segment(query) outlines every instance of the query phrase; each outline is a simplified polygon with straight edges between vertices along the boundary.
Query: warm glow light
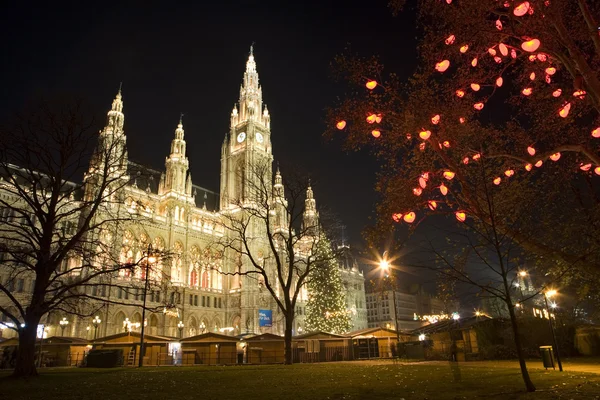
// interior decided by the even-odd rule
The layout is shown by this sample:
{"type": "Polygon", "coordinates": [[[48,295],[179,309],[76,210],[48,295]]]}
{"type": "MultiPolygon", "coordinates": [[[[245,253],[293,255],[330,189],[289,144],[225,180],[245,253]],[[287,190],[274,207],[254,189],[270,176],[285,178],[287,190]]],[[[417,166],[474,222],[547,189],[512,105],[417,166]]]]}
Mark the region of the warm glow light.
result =
{"type": "Polygon", "coordinates": [[[445,39],[445,43],[446,45],[450,45],[454,43],[455,41],[455,35],[451,35],[449,36],[445,39]]]}
{"type": "Polygon", "coordinates": [[[600,175],[600,166],[596,167],[594,170],[594,172],[596,175],[600,175]]]}
{"type": "Polygon", "coordinates": [[[472,83],[470,86],[473,91],[479,91],[480,89],[480,85],[476,83],[472,83]]]}
{"type": "Polygon", "coordinates": [[[427,180],[425,179],[426,178],[420,177],[418,181],[419,181],[419,183],[420,187],[424,189],[425,188],[427,184],[427,180]]]}
{"type": "Polygon", "coordinates": [[[371,133],[373,137],[378,138],[381,136],[381,132],[380,131],[376,129],[377,130],[373,130],[371,133]]]}
{"type": "Polygon", "coordinates": [[[449,148],[450,146],[450,142],[448,141],[444,141],[443,144],[444,147],[449,148]]]}
{"type": "Polygon", "coordinates": [[[533,52],[537,50],[540,47],[541,43],[538,39],[531,39],[531,40],[524,42],[521,44],[521,48],[525,51],[529,52],[533,52]]]}
{"type": "Polygon", "coordinates": [[[527,96],[531,95],[532,91],[532,88],[526,88],[522,90],[522,94],[526,96],[527,96]]]}
{"type": "Polygon", "coordinates": [[[558,97],[562,94],[562,90],[560,89],[555,90],[552,94],[553,96],[554,97],[558,97]]]}
{"type": "Polygon", "coordinates": [[[519,271],[519,275],[522,277],[523,277],[527,276],[527,272],[522,270],[523,271],[519,271]]]}
{"type": "Polygon", "coordinates": [[[436,209],[437,207],[437,202],[432,200],[429,200],[428,202],[428,206],[432,211],[436,209]]]}
{"type": "Polygon", "coordinates": [[[500,184],[502,180],[502,178],[498,177],[496,177],[493,181],[494,184],[496,185],[500,185],[500,184]]]}
{"type": "Polygon", "coordinates": [[[473,67],[477,66],[478,60],[478,58],[476,57],[472,59],[471,64],[473,67]]]}
{"type": "Polygon", "coordinates": [[[573,93],[573,96],[578,98],[583,99],[585,96],[586,92],[582,90],[578,90],[573,93]]]}
{"type": "Polygon", "coordinates": [[[510,177],[514,175],[515,171],[511,169],[507,170],[506,170],[504,174],[506,175],[504,176],[510,177]]]}
{"type": "Polygon", "coordinates": [[[491,48],[490,49],[489,47],[488,52],[491,56],[496,56],[497,53],[495,49],[491,48]]]}
{"type": "Polygon", "coordinates": [[[550,76],[551,75],[545,75],[545,82],[549,84],[550,84],[552,80],[550,76]]]}
{"type": "Polygon", "coordinates": [[[532,164],[529,164],[529,163],[525,165],[525,169],[528,171],[531,171],[532,169],[532,164]]]}
{"type": "Polygon", "coordinates": [[[336,127],[337,129],[342,130],[346,127],[346,121],[342,120],[338,122],[337,121],[336,127]]]}
{"type": "Polygon", "coordinates": [[[538,168],[542,166],[543,165],[543,161],[541,160],[538,161],[534,164],[536,168],[538,168]]]}
{"type": "Polygon", "coordinates": [[[591,132],[592,137],[596,138],[600,138],[600,127],[599,127],[595,129],[591,132]]]}
{"type": "Polygon", "coordinates": [[[445,71],[449,68],[450,64],[450,61],[448,60],[443,60],[443,61],[436,63],[435,69],[440,72],[444,72],[445,71]]]}
{"type": "Polygon", "coordinates": [[[515,49],[513,47],[510,52],[511,58],[516,59],[517,57],[517,53],[515,49]]]}
{"type": "Polygon", "coordinates": [[[396,222],[398,223],[402,221],[401,220],[403,216],[403,214],[399,213],[396,213],[392,214],[392,219],[396,222]]]}
{"type": "Polygon", "coordinates": [[[529,10],[530,6],[529,2],[526,1],[518,5],[514,8],[513,13],[514,15],[520,17],[526,14],[529,10]]]}
{"type": "Polygon", "coordinates": [[[549,75],[554,75],[556,72],[556,68],[552,67],[549,67],[545,69],[545,72],[549,75]]]}
{"type": "Polygon", "coordinates": [[[476,161],[480,159],[481,155],[479,153],[475,153],[477,154],[473,155],[472,159],[476,161]]]}
{"type": "Polygon", "coordinates": [[[462,125],[465,121],[465,118],[464,117],[460,117],[459,120],[459,121],[462,125]]]}
{"type": "Polygon", "coordinates": [[[556,295],[557,295],[558,292],[556,290],[552,289],[545,292],[546,297],[550,298],[556,295]]]}
{"type": "Polygon", "coordinates": [[[531,81],[535,80],[536,76],[535,72],[532,72],[529,77],[531,81]]]}
{"type": "Polygon", "coordinates": [[[530,146],[528,147],[527,148],[527,152],[532,156],[533,156],[537,153],[536,152],[535,148],[534,148],[530,146]]]}
{"type": "Polygon", "coordinates": [[[424,143],[420,143],[419,145],[419,149],[420,151],[424,151],[426,147],[426,143],[422,142],[424,143]]]}
{"type": "Polygon", "coordinates": [[[465,44],[466,45],[461,46],[460,51],[460,52],[464,54],[465,53],[468,51],[469,47],[469,46],[465,44]]]}
{"type": "Polygon", "coordinates": [[[447,180],[451,180],[455,177],[455,173],[451,171],[444,171],[443,175],[447,180]]]}
{"type": "Polygon", "coordinates": [[[370,124],[371,124],[375,123],[377,116],[376,114],[373,114],[369,115],[366,119],[366,121],[370,124]]]}
{"type": "Polygon", "coordinates": [[[437,125],[440,121],[440,115],[438,115],[440,114],[436,115],[431,118],[431,122],[435,125],[437,125]]]}
{"type": "Polygon", "coordinates": [[[419,188],[413,188],[413,194],[417,196],[420,196],[422,194],[422,190],[419,186],[419,188]]]}
{"type": "Polygon", "coordinates": [[[499,49],[501,53],[503,56],[507,56],[509,51],[508,52],[508,48],[505,44],[501,43],[499,45],[499,49]]]}
{"type": "Polygon", "coordinates": [[[419,132],[419,135],[421,139],[426,140],[431,136],[431,131],[427,130],[428,131],[423,131],[419,132]]]}
{"type": "Polygon", "coordinates": [[[377,86],[377,82],[375,80],[371,80],[366,83],[366,85],[367,89],[371,90],[375,88],[377,86]]]}
{"type": "Polygon", "coordinates": [[[561,154],[562,153],[558,152],[556,153],[555,153],[551,155],[550,154],[550,159],[553,161],[558,161],[560,159],[561,155],[561,154]]]}
{"type": "Polygon", "coordinates": [[[503,84],[503,79],[502,77],[498,77],[496,80],[496,86],[501,87],[503,84]]]}
{"type": "Polygon", "coordinates": [[[448,188],[442,183],[439,187],[439,189],[442,195],[446,196],[448,192],[448,188]]]}
{"type": "Polygon", "coordinates": [[[462,211],[457,211],[455,214],[456,219],[460,222],[465,222],[466,218],[466,213],[462,211]]]}
{"type": "Polygon", "coordinates": [[[429,172],[423,172],[421,175],[422,178],[426,180],[430,179],[429,178],[429,172]]]}
{"type": "Polygon", "coordinates": [[[585,164],[581,163],[583,164],[580,164],[580,169],[583,171],[589,171],[592,165],[591,163],[585,164]]]}
{"type": "Polygon", "coordinates": [[[539,61],[546,62],[547,60],[547,55],[543,53],[539,53],[538,55],[537,53],[537,58],[539,61]]]}
{"type": "Polygon", "coordinates": [[[473,106],[476,110],[480,110],[484,108],[484,104],[481,102],[477,103],[476,102],[473,106]]]}
{"type": "Polygon", "coordinates": [[[499,64],[500,63],[502,62],[502,58],[498,56],[495,56],[494,59],[495,62],[499,64]]]}
{"type": "Polygon", "coordinates": [[[416,218],[416,214],[413,212],[409,212],[403,216],[404,221],[408,223],[412,223],[414,222],[416,218]]]}
{"type": "Polygon", "coordinates": [[[571,107],[571,103],[568,103],[562,107],[559,111],[559,115],[563,118],[566,118],[568,115],[571,107]]]}
{"type": "Polygon", "coordinates": [[[378,114],[375,118],[375,122],[378,123],[380,123],[382,120],[381,114],[378,114]]]}
{"type": "Polygon", "coordinates": [[[469,157],[465,157],[466,158],[463,158],[462,162],[464,163],[462,164],[466,164],[465,165],[469,163],[469,157]]]}
{"type": "Polygon", "coordinates": [[[503,29],[503,25],[500,19],[496,20],[496,21],[495,25],[498,30],[502,30],[503,29]]]}
{"type": "Polygon", "coordinates": [[[465,92],[462,90],[458,90],[455,92],[458,97],[461,98],[465,95],[465,92]]]}

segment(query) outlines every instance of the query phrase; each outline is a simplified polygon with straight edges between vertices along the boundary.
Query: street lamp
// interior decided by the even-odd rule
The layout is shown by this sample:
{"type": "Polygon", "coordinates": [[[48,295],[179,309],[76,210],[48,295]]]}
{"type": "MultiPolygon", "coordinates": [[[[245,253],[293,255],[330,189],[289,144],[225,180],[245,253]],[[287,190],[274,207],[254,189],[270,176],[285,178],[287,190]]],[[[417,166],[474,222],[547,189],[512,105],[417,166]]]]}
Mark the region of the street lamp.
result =
{"type": "Polygon", "coordinates": [[[64,331],[67,326],[68,326],[69,322],[66,318],[67,317],[63,317],[63,318],[59,323],[61,330],[61,336],[64,336],[64,331]]]}
{"type": "Polygon", "coordinates": [[[202,321],[199,326],[200,333],[202,334],[204,333],[206,329],[206,325],[204,321],[202,321]]]}
{"type": "MultiPolygon", "coordinates": [[[[562,365],[560,357],[559,350],[556,338],[554,327],[551,316],[549,308],[548,298],[554,297],[558,292],[555,290],[549,290],[543,293],[544,297],[547,316],[548,314],[548,319],[551,330],[554,348],[556,355],[557,362],[559,367],[559,371],[563,371],[562,365]]],[[[557,305],[554,301],[552,304],[552,308],[556,308],[557,305]]]]}
{"type": "Polygon", "coordinates": [[[94,339],[98,338],[97,337],[97,331],[98,327],[101,323],[101,318],[100,320],[99,316],[95,316],[93,320],[92,319],[92,323],[94,327],[94,339]]]}
{"type": "Polygon", "coordinates": [[[183,333],[184,325],[183,321],[179,321],[177,325],[177,326],[179,330],[179,337],[182,338],[183,333]]]}
{"type": "MultiPolygon", "coordinates": [[[[394,308],[394,314],[395,328],[397,336],[397,343],[400,344],[400,338],[398,322],[398,312],[396,303],[395,288],[395,282],[393,282],[392,287],[393,304],[394,308]]],[[[381,261],[379,263],[380,268],[391,278],[393,279],[391,272],[391,265],[387,259],[388,252],[384,251],[381,261]]]]}
{"type": "MultiPolygon", "coordinates": [[[[154,264],[156,261],[156,257],[153,251],[152,244],[149,243],[146,256],[147,258],[145,265],[145,278],[143,295],[142,316],[142,321],[145,321],[146,300],[147,296],[149,273],[149,268],[150,264],[154,264]]],[[[143,367],[144,343],[145,323],[141,324],[140,344],[139,367],[143,367]]]]}

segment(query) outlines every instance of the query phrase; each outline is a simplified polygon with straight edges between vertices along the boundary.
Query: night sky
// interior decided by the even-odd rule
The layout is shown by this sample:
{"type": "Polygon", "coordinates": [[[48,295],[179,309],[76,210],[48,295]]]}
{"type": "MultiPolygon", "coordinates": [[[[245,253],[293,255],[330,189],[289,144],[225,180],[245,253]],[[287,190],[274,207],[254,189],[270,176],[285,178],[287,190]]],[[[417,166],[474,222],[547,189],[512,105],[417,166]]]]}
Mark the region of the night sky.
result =
{"type": "Polygon", "coordinates": [[[410,12],[396,18],[392,16],[385,0],[367,2],[335,1],[310,3],[277,1],[203,3],[172,2],[47,2],[37,5],[27,2],[5,4],[0,15],[0,29],[3,39],[3,86],[0,96],[0,116],[5,117],[23,107],[24,103],[36,97],[70,94],[81,98],[100,112],[107,112],[119,86],[123,82],[125,125],[130,159],[162,170],[180,113],[185,113],[184,125],[193,182],[214,191],[219,191],[220,149],[224,134],[228,131],[231,109],[237,100],[250,45],[255,42],[254,52],[263,90],[263,98],[272,116],[272,135],[274,158],[286,165],[298,165],[312,172],[318,183],[315,192],[317,203],[335,210],[347,228],[347,239],[357,245],[361,240],[361,231],[369,221],[376,198],[373,188],[377,166],[372,157],[365,153],[344,154],[338,145],[323,141],[325,108],[333,104],[345,89],[332,81],[329,64],[349,43],[353,51],[366,55],[379,54],[387,66],[408,77],[414,67],[415,42],[414,23],[410,12]]]}

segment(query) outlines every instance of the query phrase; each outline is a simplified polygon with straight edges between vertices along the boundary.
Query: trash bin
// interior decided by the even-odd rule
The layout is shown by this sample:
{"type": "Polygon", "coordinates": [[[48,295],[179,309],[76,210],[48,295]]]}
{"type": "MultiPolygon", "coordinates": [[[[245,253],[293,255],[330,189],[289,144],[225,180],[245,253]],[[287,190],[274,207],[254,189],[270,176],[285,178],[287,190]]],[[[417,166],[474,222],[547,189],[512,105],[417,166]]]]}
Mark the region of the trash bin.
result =
{"type": "Polygon", "coordinates": [[[551,368],[555,369],[554,358],[553,350],[552,346],[540,346],[540,352],[542,357],[543,365],[546,369],[551,368]]]}

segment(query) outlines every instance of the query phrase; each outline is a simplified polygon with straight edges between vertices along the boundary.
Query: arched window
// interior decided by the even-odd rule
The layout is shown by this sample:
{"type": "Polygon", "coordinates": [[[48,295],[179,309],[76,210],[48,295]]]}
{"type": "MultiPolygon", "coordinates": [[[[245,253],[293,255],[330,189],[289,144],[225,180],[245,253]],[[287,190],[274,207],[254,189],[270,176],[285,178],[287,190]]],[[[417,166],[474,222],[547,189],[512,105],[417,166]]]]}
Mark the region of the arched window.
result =
{"type": "Polygon", "coordinates": [[[198,280],[197,273],[195,269],[193,269],[190,275],[190,285],[193,286],[197,286],[198,284],[198,280]]]}
{"type": "Polygon", "coordinates": [[[202,273],[201,287],[204,288],[208,288],[209,286],[209,275],[207,270],[205,268],[202,273]]]}

